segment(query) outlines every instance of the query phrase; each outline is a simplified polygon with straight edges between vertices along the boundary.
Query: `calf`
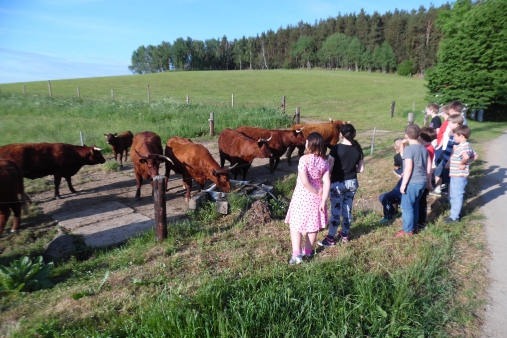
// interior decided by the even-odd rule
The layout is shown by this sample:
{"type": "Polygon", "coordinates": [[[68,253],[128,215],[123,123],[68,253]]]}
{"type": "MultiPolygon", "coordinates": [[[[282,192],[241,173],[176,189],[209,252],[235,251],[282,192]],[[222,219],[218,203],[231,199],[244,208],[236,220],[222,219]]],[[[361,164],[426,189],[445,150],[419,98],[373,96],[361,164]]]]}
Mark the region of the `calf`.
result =
{"type": "Polygon", "coordinates": [[[27,206],[30,202],[30,200],[24,192],[23,176],[20,167],[12,161],[0,160],[0,234],[1,236],[12,209],[14,216],[13,224],[11,230],[13,233],[18,227],[20,222],[21,208],[25,213],[29,212],[27,206]]]}
{"type": "Polygon", "coordinates": [[[136,190],[135,200],[140,200],[140,189],[144,179],[151,182],[152,188],[153,190],[153,180],[159,173],[159,169],[160,163],[165,162],[166,164],[166,172],[168,169],[168,162],[173,162],[169,158],[163,155],[162,145],[160,137],[153,132],[145,131],[146,132],[139,133],[134,136],[130,152],[131,159],[134,165],[137,191],[136,190]]]}
{"type": "Polygon", "coordinates": [[[72,193],[77,192],[72,185],[71,178],[74,175],[85,165],[92,165],[105,163],[105,159],[101,153],[101,149],[95,147],[79,146],[63,143],[27,143],[25,144],[11,144],[0,147],[0,159],[10,160],[18,165],[21,169],[22,173],[25,178],[34,179],[50,175],[54,175],[55,194],[55,198],[60,199],[59,188],[62,177],[66,180],[69,188],[72,193]]]}
{"type": "Polygon", "coordinates": [[[124,154],[125,161],[127,160],[127,156],[128,148],[130,148],[132,144],[133,139],[133,135],[131,131],[127,131],[118,136],[117,137],[117,133],[111,134],[113,133],[105,134],[107,144],[111,145],[116,161],[117,161],[117,155],[120,154],[120,166],[123,167],[122,155],[124,154]]]}
{"type": "Polygon", "coordinates": [[[172,137],[166,142],[165,155],[171,159],[173,164],[166,166],[166,182],[169,177],[170,169],[183,176],[184,187],[186,188],[185,200],[189,202],[190,196],[190,192],[192,185],[192,178],[198,183],[201,191],[208,179],[214,182],[218,188],[227,193],[231,191],[230,184],[230,169],[221,169],[208,150],[202,145],[193,143],[190,139],[179,137],[172,137]]]}
{"type": "Polygon", "coordinates": [[[268,146],[269,139],[265,139],[259,138],[257,141],[236,130],[232,130],[226,127],[220,134],[218,140],[220,159],[220,165],[222,169],[227,159],[234,168],[233,171],[234,179],[237,179],[240,170],[243,175],[243,180],[246,180],[246,174],[254,158],[268,158],[272,156],[268,146]]]}
{"type": "MultiPolygon", "coordinates": [[[[350,122],[346,122],[339,120],[333,120],[329,118],[330,122],[317,124],[296,124],[291,127],[292,130],[296,130],[304,128],[303,133],[305,140],[309,134],[313,132],[319,132],[322,136],[324,140],[325,145],[329,148],[334,145],[338,143],[339,140],[340,130],[343,125],[350,122]]],[[[293,145],[289,146],[286,154],[289,166],[291,164],[291,156],[296,146],[293,145]]],[[[299,155],[302,155],[304,152],[304,146],[297,146],[299,150],[299,155]]]]}
{"type": "Polygon", "coordinates": [[[283,154],[285,154],[289,146],[305,146],[306,140],[302,132],[304,128],[289,130],[269,130],[257,127],[242,126],[235,129],[241,132],[253,139],[260,139],[265,136],[271,135],[270,140],[268,143],[269,149],[272,154],[270,160],[270,173],[273,174],[279,164],[280,158],[283,154]]]}

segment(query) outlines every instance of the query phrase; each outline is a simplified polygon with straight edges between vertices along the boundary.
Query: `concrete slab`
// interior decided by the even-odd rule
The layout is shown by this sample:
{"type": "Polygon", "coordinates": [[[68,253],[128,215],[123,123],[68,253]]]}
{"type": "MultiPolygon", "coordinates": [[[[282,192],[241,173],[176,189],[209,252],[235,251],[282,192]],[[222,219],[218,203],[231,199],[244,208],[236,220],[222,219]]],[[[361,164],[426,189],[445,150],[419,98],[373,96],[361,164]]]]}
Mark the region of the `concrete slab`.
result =
{"type": "Polygon", "coordinates": [[[93,224],[80,227],[75,229],[72,233],[83,236],[83,239],[86,245],[94,247],[103,247],[117,245],[125,242],[130,238],[147,231],[154,227],[154,220],[138,213],[129,214],[101,221],[93,224]]]}

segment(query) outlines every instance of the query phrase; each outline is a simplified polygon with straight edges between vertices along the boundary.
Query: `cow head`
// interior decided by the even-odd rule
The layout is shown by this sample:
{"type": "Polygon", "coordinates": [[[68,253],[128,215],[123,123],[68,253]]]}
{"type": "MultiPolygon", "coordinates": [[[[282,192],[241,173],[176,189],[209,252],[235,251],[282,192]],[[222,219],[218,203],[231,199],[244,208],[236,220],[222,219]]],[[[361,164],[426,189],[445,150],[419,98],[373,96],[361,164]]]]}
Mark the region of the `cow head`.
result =
{"type": "Polygon", "coordinates": [[[163,155],[155,154],[143,155],[139,153],[136,149],[134,149],[137,154],[140,158],[139,162],[146,165],[147,166],[147,170],[150,177],[154,179],[155,177],[159,175],[159,167],[161,162],[169,162],[172,164],[174,164],[172,160],[168,157],[163,155]]]}
{"type": "Polygon", "coordinates": [[[106,143],[111,145],[113,140],[117,135],[117,133],[111,134],[113,133],[108,133],[110,134],[104,134],[104,135],[106,138],[106,143]]]}
{"type": "Polygon", "coordinates": [[[102,149],[95,147],[97,146],[92,146],[90,147],[89,148],[89,152],[87,157],[89,164],[93,164],[91,165],[97,164],[101,164],[105,163],[105,160],[101,152],[102,149]]]}
{"type": "Polygon", "coordinates": [[[268,143],[272,138],[272,134],[271,137],[267,139],[259,138],[258,142],[257,140],[258,148],[259,152],[258,157],[263,158],[273,157],[272,156],[272,154],[269,149],[268,143]]]}
{"type": "Polygon", "coordinates": [[[292,136],[290,141],[295,145],[305,145],[306,140],[302,131],[305,127],[304,126],[298,129],[293,129],[292,132],[292,136]]]}
{"type": "Polygon", "coordinates": [[[213,168],[212,173],[216,180],[213,180],[218,187],[219,188],[226,193],[228,193],[231,191],[230,184],[230,177],[231,179],[230,169],[231,169],[237,166],[237,162],[235,165],[226,169],[215,170],[213,168]]]}

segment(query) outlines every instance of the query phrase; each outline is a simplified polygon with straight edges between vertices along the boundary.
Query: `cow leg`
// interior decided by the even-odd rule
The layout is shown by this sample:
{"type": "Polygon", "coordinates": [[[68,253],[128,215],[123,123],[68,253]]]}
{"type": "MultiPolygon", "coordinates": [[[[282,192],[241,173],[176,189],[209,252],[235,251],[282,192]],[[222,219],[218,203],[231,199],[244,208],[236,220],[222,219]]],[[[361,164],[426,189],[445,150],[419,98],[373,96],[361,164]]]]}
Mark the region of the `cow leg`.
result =
{"type": "Polygon", "coordinates": [[[183,181],[183,186],[184,186],[186,190],[185,201],[188,202],[191,196],[192,179],[190,178],[184,178],[183,181]]]}
{"type": "Polygon", "coordinates": [[[137,188],[135,198],[136,201],[140,200],[140,194],[141,186],[143,182],[142,176],[136,173],[136,186],[137,188]]]}
{"type": "Polygon", "coordinates": [[[279,164],[280,158],[278,157],[274,158],[270,158],[270,168],[271,174],[273,174],[277,168],[278,164],[279,164]]]}
{"type": "Polygon", "coordinates": [[[59,192],[59,187],[61,182],[62,176],[58,175],[54,175],[55,194],[55,196],[56,200],[61,198],[59,192]]]}
{"type": "Polygon", "coordinates": [[[120,163],[120,167],[123,167],[123,151],[119,152],[120,163]]]}
{"type": "Polygon", "coordinates": [[[12,205],[12,210],[14,215],[13,224],[12,229],[11,227],[11,232],[15,232],[16,230],[19,226],[20,222],[21,208],[21,204],[19,203],[15,203],[13,204],[12,205]]]}
{"type": "Polygon", "coordinates": [[[299,156],[303,156],[305,151],[305,146],[297,146],[298,150],[298,154],[299,156]]]}
{"type": "Polygon", "coordinates": [[[69,189],[72,193],[76,193],[76,191],[72,185],[71,178],[71,176],[67,176],[66,178],[65,176],[65,179],[67,182],[69,189]]]}
{"type": "Polygon", "coordinates": [[[10,207],[4,207],[7,205],[5,205],[1,207],[0,212],[0,235],[2,235],[4,230],[5,224],[6,224],[11,212],[10,207]]]}
{"type": "Polygon", "coordinates": [[[251,166],[251,163],[246,164],[244,165],[242,171],[243,169],[243,180],[246,181],[246,176],[247,172],[251,166]]]}
{"type": "Polygon", "coordinates": [[[290,145],[287,149],[286,153],[287,161],[289,166],[292,166],[291,159],[292,152],[293,152],[296,146],[294,145],[290,145]]]}
{"type": "Polygon", "coordinates": [[[222,151],[219,151],[220,159],[220,165],[223,170],[225,162],[225,157],[222,151]]]}

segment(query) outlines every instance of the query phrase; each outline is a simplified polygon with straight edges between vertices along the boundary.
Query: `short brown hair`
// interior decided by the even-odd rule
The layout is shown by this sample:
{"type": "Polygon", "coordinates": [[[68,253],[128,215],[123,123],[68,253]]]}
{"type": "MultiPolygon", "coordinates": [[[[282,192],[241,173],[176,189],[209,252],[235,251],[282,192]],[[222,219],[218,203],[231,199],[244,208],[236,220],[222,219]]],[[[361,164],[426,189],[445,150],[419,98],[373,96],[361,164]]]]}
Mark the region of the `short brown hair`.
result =
{"type": "Polygon", "coordinates": [[[420,138],[424,140],[426,142],[431,142],[436,139],[437,135],[435,128],[429,127],[425,127],[421,129],[420,134],[420,138]]]}
{"type": "Polygon", "coordinates": [[[449,105],[447,104],[448,105],[443,105],[440,109],[441,113],[446,113],[444,114],[449,115],[449,105]]]}
{"type": "Polygon", "coordinates": [[[461,101],[455,100],[456,101],[452,101],[449,105],[449,110],[452,110],[457,113],[461,113],[462,107],[463,109],[463,103],[462,105],[461,101]]]}
{"type": "Polygon", "coordinates": [[[418,140],[420,133],[420,129],[418,125],[414,124],[411,124],[407,126],[405,130],[405,133],[409,139],[414,140],[418,140]]]}
{"type": "Polygon", "coordinates": [[[313,132],[308,135],[307,139],[308,143],[307,148],[305,152],[307,154],[313,154],[324,158],[326,150],[323,138],[321,134],[317,132],[313,132]]]}
{"type": "Polygon", "coordinates": [[[468,140],[471,134],[471,131],[469,127],[465,125],[463,125],[456,127],[454,130],[454,134],[457,135],[461,135],[465,137],[468,140]]]}
{"type": "Polygon", "coordinates": [[[426,109],[428,109],[434,113],[435,114],[437,114],[439,110],[439,105],[436,103],[432,103],[428,105],[427,105],[426,109]]]}
{"type": "Polygon", "coordinates": [[[463,125],[464,119],[462,115],[458,113],[457,113],[450,115],[448,119],[448,122],[457,123],[459,126],[463,125]]]}

